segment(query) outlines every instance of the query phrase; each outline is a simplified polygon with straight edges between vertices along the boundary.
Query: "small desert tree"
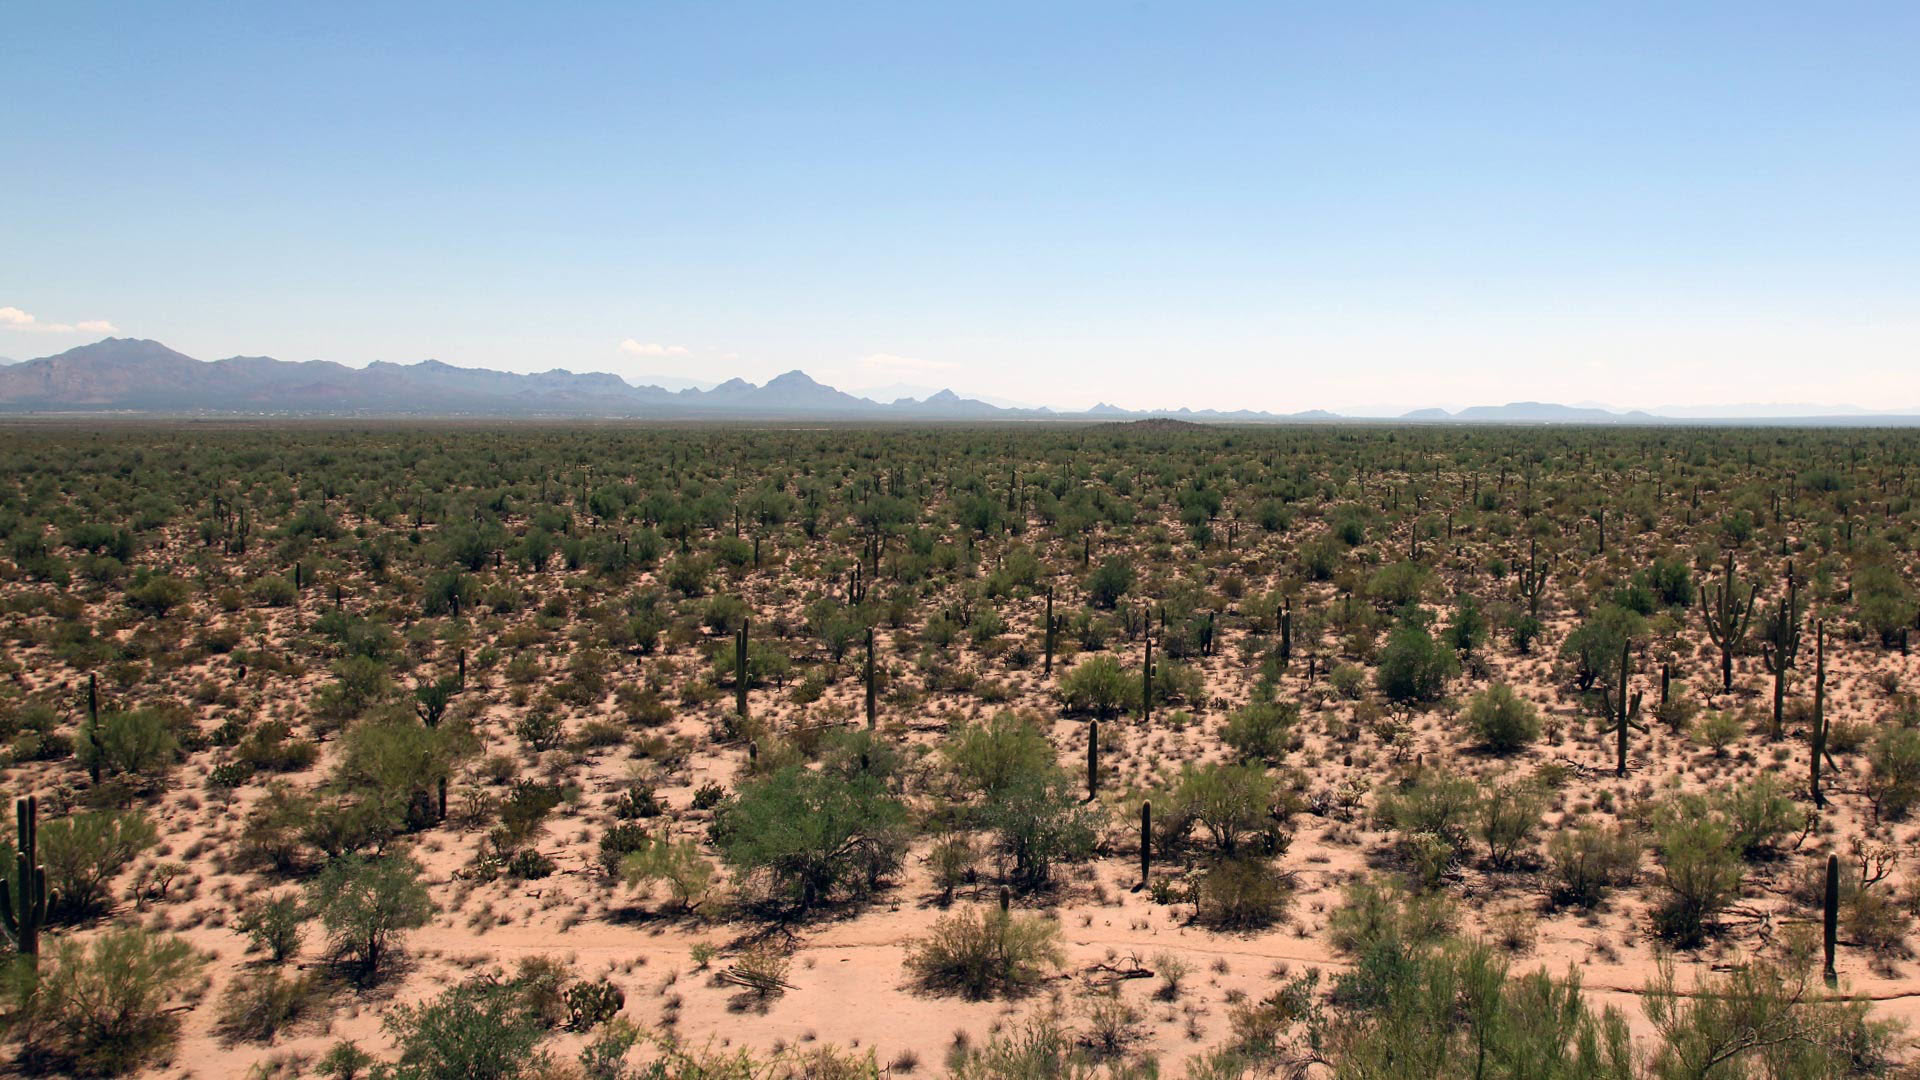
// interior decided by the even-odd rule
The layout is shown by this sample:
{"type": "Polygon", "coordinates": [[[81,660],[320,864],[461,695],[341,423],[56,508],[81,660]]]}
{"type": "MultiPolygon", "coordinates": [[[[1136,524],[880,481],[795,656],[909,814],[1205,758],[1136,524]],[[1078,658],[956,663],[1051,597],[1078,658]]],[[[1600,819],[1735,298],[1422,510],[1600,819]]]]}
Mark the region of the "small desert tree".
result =
{"type": "Polygon", "coordinates": [[[114,928],[88,940],[62,938],[53,949],[50,970],[43,970],[32,998],[36,1023],[48,1034],[45,1047],[65,1062],[67,1072],[109,1075],[132,1071],[172,1039],[178,1020],[164,1008],[168,999],[182,992],[205,961],[185,940],[140,929],[114,928]]]}
{"type": "Polygon", "coordinates": [[[796,763],[742,786],[737,795],[719,809],[711,832],[727,863],[744,874],[765,874],[777,892],[804,909],[817,905],[842,886],[861,893],[872,888],[902,858],[906,810],[877,776],[834,777],[796,763]]]}
{"type": "Polygon", "coordinates": [[[1392,631],[1380,655],[1375,677],[1377,687],[1388,700],[1404,703],[1432,702],[1439,699],[1445,692],[1447,682],[1459,672],[1459,662],[1454,653],[1430,635],[1426,628],[1414,622],[1405,622],[1392,631]]]}
{"type": "Polygon", "coordinates": [[[1090,713],[1100,718],[1112,717],[1138,699],[1138,679],[1128,674],[1113,656],[1102,654],[1081,661],[1059,681],[1058,694],[1069,711],[1090,713]]]}
{"type": "Polygon", "coordinates": [[[1473,696],[1466,709],[1466,722],[1486,748],[1492,753],[1504,755],[1523,749],[1539,736],[1541,724],[1537,707],[1517,694],[1512,687],[1504,683],[1495,683],[1473,696]]]}
{"type": "Polygon", "coordinates": [[[408,856],[395,854],[371,859],[357,854],[340,857],[329,863],[308,887],[309,906],[328,931],[336,955],[353,957],[368,976],[376,975],[382,959],[404,931],[425,925],[435,909],[426,889],[419,879],[421,867],[408,856]]]}
{"type": "Polygon", "coordinates": [[[98,913],[108,903],[108,887],[113,878],[140,853],[157,843],[157,831],[144,814],[137,811],[117,812],[86,812],[47,823],[38,829],[39,853],[46,869],[49,888],[56,898],[55,908],[65,918],[81,918],[98,913]]]}

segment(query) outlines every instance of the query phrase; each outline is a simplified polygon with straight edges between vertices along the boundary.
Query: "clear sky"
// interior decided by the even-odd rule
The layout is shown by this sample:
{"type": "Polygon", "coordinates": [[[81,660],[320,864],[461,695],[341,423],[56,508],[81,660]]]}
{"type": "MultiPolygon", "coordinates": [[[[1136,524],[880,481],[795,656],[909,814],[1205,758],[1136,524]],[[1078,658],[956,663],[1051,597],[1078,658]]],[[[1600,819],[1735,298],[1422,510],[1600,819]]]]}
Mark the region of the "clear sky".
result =
{"type": "Polygon", "coordinates": [[[158,339],[193,355],[412,361],[761,380],[795,366],[847,388],[907,382],[1051,404],[1252,408],[1455,405],[1529,398],[1641,405],[1770,401],[1920,406],[1920,4],[1898,3],[1559,4],[875,3],[871,4],[97,3],[19,0],[0,9],[0,356],[37,357],[113,332],[158,339]]]}

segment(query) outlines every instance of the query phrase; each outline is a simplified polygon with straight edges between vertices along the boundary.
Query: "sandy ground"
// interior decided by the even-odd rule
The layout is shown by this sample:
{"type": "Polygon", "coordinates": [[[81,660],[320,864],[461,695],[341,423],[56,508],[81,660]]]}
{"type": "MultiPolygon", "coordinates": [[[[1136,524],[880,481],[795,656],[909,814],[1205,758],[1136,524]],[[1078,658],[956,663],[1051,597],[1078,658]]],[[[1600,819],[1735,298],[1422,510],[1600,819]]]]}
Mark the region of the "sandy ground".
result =
{"type": "MultiPolygon", "coordinates": [[[[1251,693],[1255,664],[1242,656],[1239,604],[1222,597],[1222,646],[1203,662],[1208,697],[1176,731],[1163,707],[1148,726],[1131,717],[1107,723],[1104,798],[1115,806],[1107,855],[1066,871],[1058,890],[1017,901],[1058,918],[1070,961],[1038,992],[1014,1001],[971,1002],[918,989],[901,963],[907,946],[943,912],[919,842],[905,868],[871,903],[835,909],[791,926],[792,991],[763,1002],[712,976],[764,923],[672,913],[663,887],[649,894],[607,879],[592,864],[614,797],[636,776],[655,779],[676,835],[702,837],[707,813],[690,809],[694,790],[712,780],[730,787],[746,764],[746,745],[714,739],[732,695],[691,706],[669,693],[676,715],[667,732],[687,745],[685,765],[671,770],[625,746],[533,756],[509,732],[523,711],[500,667],[476,672],[456,707],[473,715],[491,753],[515,755],[526,775],[567,775],[584,793],[550,817],[538,847],[556,859],[559,872],[541,881],[468,881],[466,870],[483,837],[450,822],[408,838],[441,912],[405,939],[403,964],[376,988],[340,991],[322,1019],[304,1023],[267,1045],[228,1042],[214,1034],[214,1004],[234,975],[262,962],[232,926],[236,904],[291,882],[229,868],[227,855],[262,784],[247,784],[228,802],[203,790],[217,750],[192,755],[151,805],[164,839],[139,865],[172,859],[187,867],[162,897],[133,897],[134,872],[117,880],[114,918],[177,931],[216,958],[198,1005],[182,1012],[180,1042],[154,1076],[232,1077],[258,1065],[316,1057],[342,1038],[382,1052],[381,1012],[392,1003],[424,1000],[462,978],[537,954],[566,958],[582,976],[608,975],[625,990],[627,1017],[695,1043],[768,1049],[826,1043],[870,1049],[897,1074],[938,1073],[959,1032],[977,1042],[1039,1008],[1075,1009],[1112,968],[1179,955],[1193,972],[1176,1001],[1155,999],[1153,978],[1118,984],[1143,1015],[1133,1051],[1157,1055],[1172,1076],[1183,1058],[1227,1039],[1229,1004],[1269,993],[1290,973],[1344,968],[1325,933],[1343,884],[1386,860],[1392,840],[1362,811],[1347,821],[1302,814],[1281,865],[1297,874],[1298,892],[1283,920],[1261,933],[1218,933],[1193,925],[1191,904],[1155,905],[1139,884],[1131,822],[1154,772],[1220,752],[1215,729],[1251,693]],[[697,942],[715,945],[722,955],[703,971],[690,955],[697,942]]],[[[1552,654],[1575,620],[1556,579],[1541,647],[1523,657],[1501,639],[1482,652],[1486,670],[1455,683],[1455,700],[1490,681],[1508,681],[1547,713],[1548,736],[1510,761],[1486,757],[1444,707],[1417,714],[1397,742],[1346,725],[1354,707],[1295,661],[1283,684],[1304,706],[1304,745],[1288,758],[1321,790],[1355,777],[1377,786],[1413,767],[1523,776],[1551,762],[1569,766],[1569,781],[1552,798],[1545,833],[1574,818],[1605,823],[1652,793],[1719,785],[1772,770],[1802,791],[1806,751],[1798,725],[1776,745],[1757,726],[1722,755],[1659,728],[1635,736],[1629,777],[1612,776],[1612,736],[1581,711],[1552,654]]],[[[1462,932],[1498,937],[1523,924],[1532,938],[1513,950],[1514,968],[1577,972],[1595,1001],[1622,1009],[1645,1037],[1639,999],[1663,953],[1648,924],[1655,864],[1649,853],[1640,880],[1591,913],[1549,907],[1541,874],[1456,867],[1448,886],[1463,912],[1462,932]]],[[[206,680],[232,691],[231,703],[195,706],[204,730],[233,712],[305,722],[307,702],[326,680],[324,659],[293,645],[325,603],[309,592],[298,609],[220,610],[204,595],[162,621],[133,619],[104,597],[92,609],[119,629],[187,642],[204,626],[239,625],[246,639],[300,658],[299,674],[251,670],[241,682],[229,657],[201,657],[161,672],[161,685],[179,695],[206,680]]],[[[1786,897],[1788,881],[1852,837],[1871,833],[1904,856],[1892,883],[1905,889],[1915,869],[1914,825],[1875,826],[1863,788],[1864,756],[1844,754],[1818,827],[1774,860],[1751,865],[1742,899],[1707,948],[1671,955],[1685,986],[1693,975],[1771,951],[1787,927],[1809,917],[1786,897]]],[[[1017,707],[1048,718],[1063,764],[1080,767],[1085,722],[1062,715],[1037,664],[1016,671],[961,639],[952,657],[1005,683],[1011,700],[991,706],[966,693],[930,692],[909,711],[882,703],[885,736],[924,755],[950,721],[1017,707]]],[[[1830,655],[1829,714],[1839,722],[1885,723],[1893,703],[1881,683],[1920,684],[1920,662],[1870,643],[1836,639],[1830,655]]],[[[1734,692],[1717,694],[1717,658],[1690,611],[1674,641],[1683,673],[1705,705],[1765,714],[1771,687],[1756,655],[1738,658],[1734,692]]],[[[1920,1022],[1915,962],[1842,944],[1839,973],[1884,1016],[1920,1022]]],[[[850,722],[861,710],[857,661],[850,655],[822,701],[802,708],[773,686],[753,691],[751,710],[777,732],[805,723],[850,722]]],[[[799,622],[810,567],[792,553],[790,565],[744,574],[728,588],[746,595],[761,627],[799,622]]],[[[4,770],[8,792],[38,791],[58,808],[85,780],[70,761],[21,764],[4,770]]],[[[72,700],[81,679],[39,645],[14,649],[25,691],[72,700]]],[[[1251,593],[1278,582],[1271,555],[1211,553],[1207,577],[1244,573],[1251,593]]],[[[594,599],[596,586],[576,575],[519,573],[486,571],[541,594],[570,589],[576,605],[594,599]]],[[[651,659],[617,654],[610,686],[667,663],[702,671],[696,648],[676,646],[651,659]]],[[[452,663],[442,619],[410,647],[419,675],[452,663]]],[[[1037,634],[1042,601],[1032,595],[1001,604],[1011,637],[1037,634]]],[[[911,679],[912,630],[882,632],[881,653],[890,670],[911,679]]],[[[567,628],[544,633],[534,651],[551,679],[564,672],[567,628]]],[[[473,618],[474,641],[538,619],[526,611],[473,618]]],[[[780,640],[804,666],[827,664],[811,639],[780,640]]],[[[308,786],[325,778],[336,742],[327,739],[319,765],[287,779],[308,786]]],[[[611,696],[594,707],[568,710],[570,729],[594,714],[617,716],[611,696]]],[[[994,903],[995,885],[986,880],[953,903],[994,903]]],[[[1323,658],[1340,650],[1332,634],[1300,647],[1323,658]]],[[[584,1037],[560,1032],[548,1048],[567,1057],[584,1037]]],[[[321,965],[318,928],[310,928],[303,964],[321,965]]],[[[15,638],[47,617],[7,615],[15,638]]],[[[1309,585],[1297,608],[1334,595],[1325,584],[1309,585]]],[[[1603,577],[1632,566],[1617,554],[1594,571],[1603,577]]],[[[1137,643],[1113,643],[1125,662],[1138,664],[1137,643]]],[[[1479,588],[1498,601],[1508,588],[1480,577],[1479,588]]],[[[455,785],[456,796],[487,781],[475,773],[455,785]]],[[[1075,567],[1079,552],[1062,546],[1056,564],[1075,567]]],[[[350,604],[364,606],[368,588],[349,588],[350,604]]],[[[1301,539],[1262,540],[1269,553],[1301,539]]]]}

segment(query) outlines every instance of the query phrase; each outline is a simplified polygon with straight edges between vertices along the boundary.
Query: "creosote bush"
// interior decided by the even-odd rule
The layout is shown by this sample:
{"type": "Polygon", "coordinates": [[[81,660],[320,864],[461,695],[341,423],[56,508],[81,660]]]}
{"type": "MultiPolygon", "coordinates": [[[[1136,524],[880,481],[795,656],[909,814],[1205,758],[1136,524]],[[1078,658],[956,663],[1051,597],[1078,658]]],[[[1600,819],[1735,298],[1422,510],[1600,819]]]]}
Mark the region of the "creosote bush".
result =
{"type": "Polygon", "coordinates": [[[1467,724],[1486,748],[1494,754],[1511,754],[1526,747],[1539,737],[1541,724],[1537,707],[1518,695],[1508,684],[1496,683],[1479,692],[1469,701],[1465,716],[1467,724]]]}
{"type": "Polygon", "coordinates": [[[1005,911],[993,905],[968,906],[938,919],[928,934],[909,946],[906,965],[925,986],[953,991],[974,999],[1016,995],[1037,985],[1051,969],[1065,962],[1057,922],[1042,915],[1005,911]]]}

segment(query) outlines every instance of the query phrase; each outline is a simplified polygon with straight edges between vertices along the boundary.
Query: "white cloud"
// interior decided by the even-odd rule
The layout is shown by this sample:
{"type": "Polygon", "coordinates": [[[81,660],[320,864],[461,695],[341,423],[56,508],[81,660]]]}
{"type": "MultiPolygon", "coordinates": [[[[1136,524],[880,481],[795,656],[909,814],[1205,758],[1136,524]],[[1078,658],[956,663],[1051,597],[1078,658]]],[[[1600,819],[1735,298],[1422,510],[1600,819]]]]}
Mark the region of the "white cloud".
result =
{"type": "Polygon", "coordinates": [[[0,327],[30,332],[64,334],[77,333],[114,333],[117,329],[111,322],[104,320],[88,320],[73,324],[43,322],[33,315],[15,306],[0,307],[0,327]]]}
{"type": "Polygon", "coordinates": [[[859,363],[865,368],[888,371],[911,371],[926,372],[950,370],[961,366],[953,362],[881,353],[876,353],[860,358],[859,363]]]}
{"type": "Polygon", "coordinates": [[[686,346],[655,343],[644,343],[632,338],[628,338],[619,343],[620,350],[631,355],[647,357],[682,357],[690,355],[690,351],[686,346]]]}

